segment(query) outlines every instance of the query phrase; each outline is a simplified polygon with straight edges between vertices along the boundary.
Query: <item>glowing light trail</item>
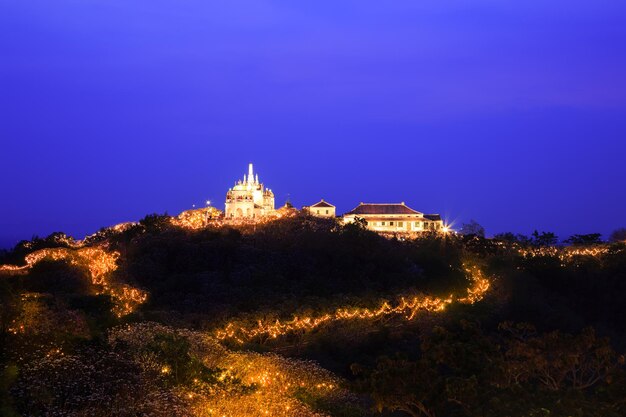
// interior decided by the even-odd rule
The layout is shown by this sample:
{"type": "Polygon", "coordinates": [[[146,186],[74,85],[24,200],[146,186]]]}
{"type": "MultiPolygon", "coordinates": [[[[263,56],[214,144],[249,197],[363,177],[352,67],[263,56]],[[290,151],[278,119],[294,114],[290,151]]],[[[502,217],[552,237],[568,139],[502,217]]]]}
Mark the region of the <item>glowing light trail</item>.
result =
{"type": "Polygon", "coordinates": [[[110,280],[110,274],[118,268],[117,264],[120,254],[116,252],[109,252],[99,247],[82,247],[77,249],[63,248],[48,248],[35,251],[25,257],[26,266],[0,265],[0,272],[13,273],[26,273],[38,263],[44,260],[65,261],[74,266],[82,266],[87,268],[93,285],[100,287],[98,294],[109,294],[114,302],[113,313],[120,317],[135,311],[138,306],[147,300],[147,292],[124,284],[114,285],[110,280]]]}
{"type": "Polygon", "coordinates": [[[572,247],[560,248],[551,246],[549,247],[525,248],[519,248],[519,253],[523,256],[528,258],[539,257],[556,257],[563,261],[569,261],[578,256],[582,256],[599,257],[608,254],[611,250],[610,248],[605,246],[583,247],[572,247]]]}
{"type": "Polygon", "coordinates": [[[223,329],[216,331],[216,338],[223,341],[229,339],[242,343],[252,340],[258,337],[266,337],[275,338],[298,330],[309,331],[327,323],[346,320],[360,320],[375,319],[391,315],[403,315],[406,320],[413,320],[419,311],[438,312],[445,310],[446,306],[454,302],[466,304],[472,304],[481,300],[490,288],[490,283],[479,268],[466,266],[465,270],[472,282],[472,286],[467,289],[467,294],[461,297],[451,295],[446,298],[427,296],[417,296],[410,299],[401,298],[397,305],[393,306],[386,302],[376,309],[360,308],[345,309],[341,308],[332,313],[323,314],[317,317],[295,317],[288,321],[277,320],[269,322],[258,321],[256,326],[248,328],[229,323],[223,329]]]}

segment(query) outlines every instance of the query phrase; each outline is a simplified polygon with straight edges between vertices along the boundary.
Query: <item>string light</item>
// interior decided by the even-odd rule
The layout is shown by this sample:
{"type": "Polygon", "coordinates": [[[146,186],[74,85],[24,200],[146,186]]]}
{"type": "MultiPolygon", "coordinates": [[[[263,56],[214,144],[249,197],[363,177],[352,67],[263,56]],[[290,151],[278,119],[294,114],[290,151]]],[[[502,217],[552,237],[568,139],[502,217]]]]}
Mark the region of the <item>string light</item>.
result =
{"type": "Polygon", "coordinates": [[[207,201],[207,207],[191,210],[183,211],[177,216],[171,218],[171,224],[174,226],[189,230],[196,230],[205,228],[210,224],[216,225],[216,221],[221,215],[223,212],[214,207],[210,206],[210,201],[207,201]]]}
{"type": "Polygon", "coordinates": [[[417,296],[409,299],[402,297],[394,307],[385,301],[377,309],[359,308],[340,308],[331,313],[324,314],[317,316],[295,317],[288,321],[282,321],[278,319],[274,321],[268,321],[258,320],[256,326],[250,327],[238,326],[231,322],[216,332],[216,338],[223,341],[229,339],[242,343],[264,336],[274,338],[296,331],[308,331],[329,323],[347,320],[362,320],[375,319],[391,315],[401,315],[407,320],[413,320],[419,311],[440,312],[445,310],[446,306],[454,302],[465,304],[472,304],[481,300],[490,288],[490,283],[479,268],[474,266],[466,266],[465,270],[472,283],[463,297],[456,297],[452,295],[446,298],[427,296],[417,296]]]}
{"type": "Polygon", "coordinates": [[[609,253],[611,249],[606,246],[576,247],[575,246],[571,247],[560,248],[552,246],[546,247],[518,248],[518,252],[524,257],[528,258],[541,257],[555,257],[564,262],[569,261],[576,257],[586,256],[591,257],[600,257],[609,253]]]}
{"type": "Polygon", "coordinates": [[[110,281],[110,274],[118,269],[117,261],[120,256],[119,252],[110,252],[100,247],[79,247],[78,249],[66,248],[49,248],[38,250],[25,256],[25,266],[5,265],[0,266],[0,272],[17,273],[26,273],[42,260],[65,261],[73,266],[86,267],[89,273],[92,284],[98,287],[97,294],[107,294],[111,296],[113,303],[112,312],[119,317],[132,313],[136,308],[147,300],[147,293],[142,290],[125,284],[115,285],[110,281]]]}

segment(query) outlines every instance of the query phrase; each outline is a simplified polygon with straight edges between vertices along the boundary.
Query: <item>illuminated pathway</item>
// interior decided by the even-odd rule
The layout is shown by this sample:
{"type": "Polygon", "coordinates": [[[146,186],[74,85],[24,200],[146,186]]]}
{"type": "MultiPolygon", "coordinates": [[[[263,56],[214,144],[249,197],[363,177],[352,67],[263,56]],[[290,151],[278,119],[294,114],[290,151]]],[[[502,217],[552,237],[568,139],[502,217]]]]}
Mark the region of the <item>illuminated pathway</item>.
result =
{"type": "Polygon", "coordinates": [[[114,304],[113,313],[120,317],[132,312],[147,299],[147,292],[124,284],[113,284],[110,280],[110,274],[117,269],[117,261],[120,255],[118,252],[109,252],[99,247],[82,247],[77,249],[63,248],[50,248],[38,250],[25,256],[26,265],[22,266],[6,265],[0,265],[0,271],[12,274],[26,273],[40,261],[47,260],[57,261],[62,260],[73,266],[86,267],[89,272],[92,284],[100,288],[98,294],[104,293],[110,295],[114,304]]]}
{"type": "Polygon", "coordinates": [[[241,343],[252,340],[258,337],[266,337],[275,338],[295,331],[302,330],[306,331],[314,329],[324,324],[345,320],[356,320],[375,319],[391,315],[402,315],[407,320],[412,320],[419,311],[438,312],[445,310],[446,306],[452,303],[472,304],[482,299],[490,287],[490,283],[479,268],[466,266],[465,270],[472,282],[472,286],[467,289],[467,293],[461,297],[451,295],[446,298],[442,298],[427,296],[419,296],[409,299],[401,298],[397,305],[393,306],[386,302],[376,309],[360,308],[338,309],[333,313],[326,314],[315,317],[295,317],[288,321],[258,321],[257,325],[249,328],[243,327],[230,323],[224,328],[216,332],[217,340],[224,340],[231,339],[241,343]]]}

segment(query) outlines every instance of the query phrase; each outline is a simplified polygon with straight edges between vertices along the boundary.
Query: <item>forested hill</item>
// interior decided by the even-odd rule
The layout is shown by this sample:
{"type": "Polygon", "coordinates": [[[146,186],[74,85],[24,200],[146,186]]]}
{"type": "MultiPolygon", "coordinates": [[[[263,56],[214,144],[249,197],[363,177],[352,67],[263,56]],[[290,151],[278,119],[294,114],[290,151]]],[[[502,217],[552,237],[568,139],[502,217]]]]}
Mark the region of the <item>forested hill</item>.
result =
{"type": "Polygon", "coordinates": [[[277,220],[254,224],[226,224],[218,220],[197,226],[166,216],[150,215],[138,223],[103,230],[78,243],[62,233],[21,243],[0,255],[0,337],[2,380],[0,384],[1,415],[11,416],[208,415],[347,416],[394,415],[431,416],[618,416],[626,414],[626,380],[624,369],[626,306],[626,248],[623,243],[548,247],[540,241],[513,241],[449,234],[427,234],[415,239],[378,236],[358,224],[340,225],[336,221],[292,213],[277,220]]]}

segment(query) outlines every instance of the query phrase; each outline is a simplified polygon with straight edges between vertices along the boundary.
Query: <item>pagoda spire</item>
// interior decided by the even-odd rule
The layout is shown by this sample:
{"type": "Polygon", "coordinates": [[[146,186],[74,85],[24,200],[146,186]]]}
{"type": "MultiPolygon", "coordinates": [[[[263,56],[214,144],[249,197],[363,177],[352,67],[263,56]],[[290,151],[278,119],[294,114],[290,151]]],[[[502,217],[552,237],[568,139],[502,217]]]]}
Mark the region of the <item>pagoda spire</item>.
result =
{"type": "Polygon", "coordinates": [[[254,182],[253,165],[252,163],[249,164],[248,173],[248,183],[252,184],[254,182]]]}

